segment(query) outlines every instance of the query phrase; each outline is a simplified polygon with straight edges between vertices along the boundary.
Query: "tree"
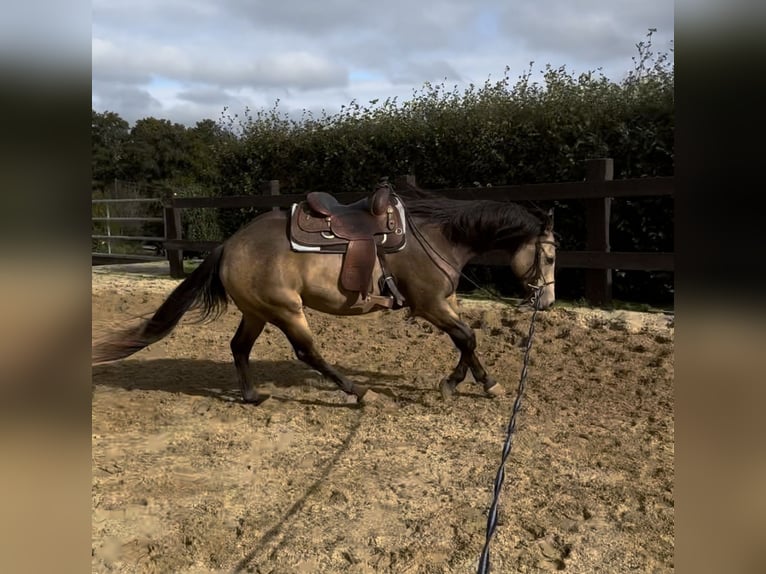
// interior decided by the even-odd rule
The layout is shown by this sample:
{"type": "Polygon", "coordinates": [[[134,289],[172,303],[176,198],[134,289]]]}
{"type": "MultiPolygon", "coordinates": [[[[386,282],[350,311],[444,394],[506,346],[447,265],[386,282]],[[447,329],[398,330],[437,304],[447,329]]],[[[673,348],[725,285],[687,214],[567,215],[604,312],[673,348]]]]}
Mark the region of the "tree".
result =
{"type": "Polygon", "coordinates": [[[157,119],[149,117],[137,121],[131,130],[129,140],[126,145],[126,175],[129,179],[140,182],[155,182],[167,181],[184,176],[189,172],[190,166],[188,152],[189,145],[185,126],[162,119],[157,119]]]}
{"type": "Polygon", "coordinates": [[[114,180],[124,176],[125,147],[130,135],[129,124],[116,113],[110,112],[99,113],[92,109],[92,177],[94,187],[102,187],[114,180]]]}
{"type": "Polygon", "coordinates": [[[234,136],[226,131],[213,120],[206,119],[199,122],[186,132],[188,157],[191,170],[189,174],[191,181],[199,183],[206,187],[215,187],[219,185],[219,158],[228,144],[235,140],[234,136]]]}

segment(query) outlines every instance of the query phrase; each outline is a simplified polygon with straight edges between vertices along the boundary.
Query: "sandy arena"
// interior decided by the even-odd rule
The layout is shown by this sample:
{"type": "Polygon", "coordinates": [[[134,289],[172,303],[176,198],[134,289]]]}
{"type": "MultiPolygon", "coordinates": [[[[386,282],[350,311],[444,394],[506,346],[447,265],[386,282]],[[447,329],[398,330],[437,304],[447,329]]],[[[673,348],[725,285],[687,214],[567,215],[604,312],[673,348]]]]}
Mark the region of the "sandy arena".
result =
{"type": "MultiPolygon", "coordinates": [[[[125,360],[92,368],[92,572],[226,573],[475,573],[485,538],[487,512],[516,391],[531,312],[491,303],[461,301],[461,315],[476,332],[479,356],[507,395],[489,400],[469,376],[451,402],[442,401],[437,383],[456,365],[458,353],[447,336],[402,310],[349,319],[306,312],[325,358],[354,379],[383,395],[380,402],[363,407],[347,402],[344,394],[296,359],[284,336],[270,325],[254,346],[250,365],[260,388],[272,397],[258,407],[241,403],[228,344],[240,319],[235,306],[213,324],[195,325],[186,319],[169,337],[125,360]]],[[[489,547],[492,573],[673,573],[674,537],[674,326],[664,315],[555,308],[539,315],[525,394],[500,500],[500,522],[489,547]]],[[[167,279],[94,271],[92,285],[94,334],[154,310],[178,282],[167,279]]]]}

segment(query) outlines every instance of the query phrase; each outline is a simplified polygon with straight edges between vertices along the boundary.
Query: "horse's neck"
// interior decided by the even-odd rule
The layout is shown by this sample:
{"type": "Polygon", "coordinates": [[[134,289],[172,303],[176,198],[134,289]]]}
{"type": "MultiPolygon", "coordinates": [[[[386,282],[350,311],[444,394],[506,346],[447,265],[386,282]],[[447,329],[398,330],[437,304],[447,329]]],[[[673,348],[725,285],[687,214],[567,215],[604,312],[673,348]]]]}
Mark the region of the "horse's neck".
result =
{"type": "Polygon", "coordinates": [[[474,257],[479,254],[470,246],[461,244],[451,243],[437,227],[428,226],[422,231],[426,241],[426,247],[429,252],[435,251],[437,257],[444,258],[451,268],[459,273],[468,262],[474,257]]]}

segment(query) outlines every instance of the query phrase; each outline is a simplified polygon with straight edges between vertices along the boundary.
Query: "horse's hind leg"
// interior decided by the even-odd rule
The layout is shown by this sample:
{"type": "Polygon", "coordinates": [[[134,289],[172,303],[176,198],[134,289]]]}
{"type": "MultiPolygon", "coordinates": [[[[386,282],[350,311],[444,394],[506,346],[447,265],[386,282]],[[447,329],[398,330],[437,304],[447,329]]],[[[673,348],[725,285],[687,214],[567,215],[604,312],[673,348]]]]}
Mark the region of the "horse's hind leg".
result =
{"type": "Polygon", "coordinates": [[[256,317],[243,315],[242,319],[230,345],[244,402],[259,404],[268,398],[268,395],[259,394],[252,381],[249,370],[249,357],[254,343],[263,330],[265,325],[264,321],[256,317]]]}
{"type": "Polygon", "coordinates": [[[313,337],[304,313],[302,310],[296,312],[285,313],[278,319],[272,319],[273,323],[282,330],[294,348],[297,358],[333,381],[346,393],[357,397],[361,401],[366,394],[375,394],[364,387],[353,383],[325,361],[314,344],[313,337]]]}

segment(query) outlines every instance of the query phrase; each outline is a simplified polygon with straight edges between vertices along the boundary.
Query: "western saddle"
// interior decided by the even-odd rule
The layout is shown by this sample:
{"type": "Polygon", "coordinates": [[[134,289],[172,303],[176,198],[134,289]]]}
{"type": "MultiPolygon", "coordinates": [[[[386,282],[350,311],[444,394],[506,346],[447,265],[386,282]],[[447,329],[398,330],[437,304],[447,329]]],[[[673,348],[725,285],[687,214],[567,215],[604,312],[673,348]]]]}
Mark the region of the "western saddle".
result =
{"type": "Polygon", "coordinates": [[[393,192],[390,185],[384,178],[376,187],[371,195],[350,204],[342,204],[331,194],[324,192],[309,192],[305,200],[292,206],[289,232],[292,250],[304,252],[344,254],[340,277],[342,288],[360,294],[352,307],[368,310],[377,304],[390,309],[403,306],[404,300],[387,268],[384,254],[399,251],[404,248],[406,240],[404,208],[399,198],[393,192]],[[373,275],[376,259],[380,262],[382,276],[379,281],[380,295],[372,294],[373,275]]]}

